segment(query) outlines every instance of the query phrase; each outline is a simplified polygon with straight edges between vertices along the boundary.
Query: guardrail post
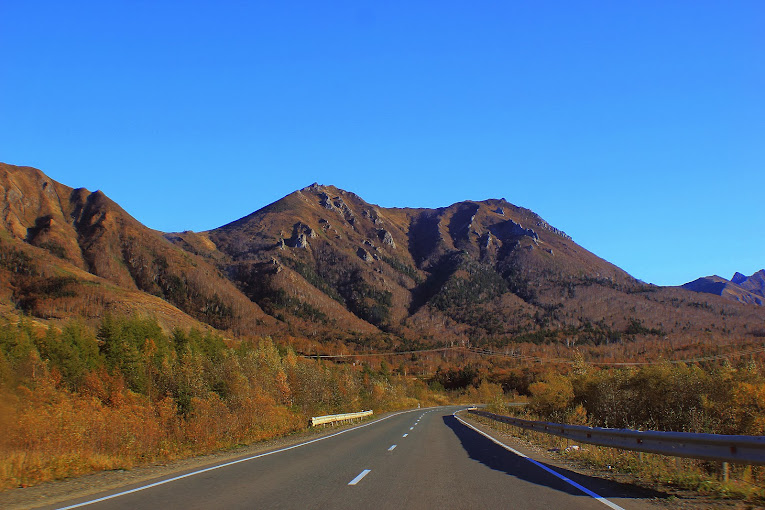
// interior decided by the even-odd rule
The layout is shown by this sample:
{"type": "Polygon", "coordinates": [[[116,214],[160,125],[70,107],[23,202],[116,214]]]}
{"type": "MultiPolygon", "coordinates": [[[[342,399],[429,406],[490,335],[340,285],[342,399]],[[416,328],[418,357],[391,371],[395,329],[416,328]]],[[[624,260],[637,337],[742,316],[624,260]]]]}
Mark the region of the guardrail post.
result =
{"type": "Polygon", "coordinates": [[[723,463],[722,461],[722,476],[723,482],[728,482],[729,480],[729,463],[724,461],[723,463]]]}

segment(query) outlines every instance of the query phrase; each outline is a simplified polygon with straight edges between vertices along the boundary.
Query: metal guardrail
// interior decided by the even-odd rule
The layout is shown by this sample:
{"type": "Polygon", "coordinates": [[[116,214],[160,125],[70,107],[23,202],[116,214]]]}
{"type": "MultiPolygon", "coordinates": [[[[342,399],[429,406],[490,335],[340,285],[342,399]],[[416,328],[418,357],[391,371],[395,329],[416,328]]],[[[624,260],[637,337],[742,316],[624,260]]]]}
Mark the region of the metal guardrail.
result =
{"type": "Polygon", "coordinates": [[[328,424],[337,422],[348,421],[361,418],[372,415],[374,411],[370,410],[368,411],[363,411],[355,413],[350,413],[312,417],[311,420],[311,425],[314,426],[322,424],[328,424]]]}
{"type": "Polygon", "coordinates": [[[765,464],[765,436],[749,436],[650,431],[640,431],[625,429],[612,429],[561,424],[546,422],[525,420],[474,409],[469,409],[471,413],[522,428],[563,437],[574,441],[602,446],[680,457],[687,457],[707,460],[751,464],[765,464]]]}

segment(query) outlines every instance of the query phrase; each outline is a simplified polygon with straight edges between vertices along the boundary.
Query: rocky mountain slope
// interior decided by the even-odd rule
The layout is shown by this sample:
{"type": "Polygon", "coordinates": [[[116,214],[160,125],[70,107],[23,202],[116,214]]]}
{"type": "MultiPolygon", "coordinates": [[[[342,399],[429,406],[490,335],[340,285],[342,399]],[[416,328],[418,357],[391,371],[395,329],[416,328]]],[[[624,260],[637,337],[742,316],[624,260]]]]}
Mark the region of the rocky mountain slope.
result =
{"type": "Polygon", "coordinates": [[[2,303],[36,316],[53,318],[79,314],[93,318],[110,309],[162,313],[166,323],[202,323],[237,334],[288,335],[364,348],[384,348],[454,342],[503,346],[516,342],[610,344],[624,339],[723,338],[763,330],[764,309],[685,289],[648,286],[585,249],[531,211],[502,200],[467,201],[436,209],[381,208],[336,187],[313,184],[228,225],[205,232],[160,233],[143,226],[102,193],[69,188],[31,168],[0,165],[0,290],[2,303]]]}
{"type": "Polygon", "coordinates": [[[750,322],[762,324],[762,312],[674,288],[663,288],[642,284],[615,266],[589,252],[534,213],[501,200],[468,201],[437,209],[412,209],[382,208],[368,203],[352,193],[314,183],[246,217],[208,232],[167,235],[177,244],[217,264],[251,298],[268,312],[292,324],[303,321],[302,329],[318,336],[325,334],[348,341],[380,331],[386,336],[413,342],[475,342],[502,345],[522,339],[539,343],[565,337],[570,341],[606,343],[619,341],[623,336],[684,337],[701,332],[727,334],[733,331],[745,332],[750,322]]]}
{"type": "Polygon", "coordinates": [[[277,323],[245,296],[213,266],[201,258],[182,250],[165,239],[162,234],[143,226],[101,192],[70,188],[51,179],[37,169],[0,164],[0,201],[2,208],[0,229],[0,284],[7,300],[31,315],[46,318],[62,318],[72,315],[99,316],[109,309],[127,312],[154,312],[168,324],[183,323],[204,323],[220,329],[254,330],[277,323]]]}

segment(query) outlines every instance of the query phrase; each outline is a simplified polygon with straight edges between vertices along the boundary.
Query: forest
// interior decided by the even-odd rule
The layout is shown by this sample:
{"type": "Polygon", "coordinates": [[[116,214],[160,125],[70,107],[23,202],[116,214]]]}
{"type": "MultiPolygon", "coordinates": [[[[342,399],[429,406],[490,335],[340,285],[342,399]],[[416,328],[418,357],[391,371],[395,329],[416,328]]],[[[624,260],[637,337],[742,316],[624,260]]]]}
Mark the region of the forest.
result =
{"type": "Polygon", "coordinates": [[[106,469],[128,468],[149,462],[164,461],[282,436],[306,429],[310,416],[371,409],[376,412],[445,403],[448,396],[431,390],[422,380],[393,373],[385,363],[376,371],[366,364],[340,364],[306,358],[267,337],[230,341],[210,332],[176,329],[167,335],[153,318],[105,316],[96,329],[74,319],[60,328],[42,328],[27,319],[0,325],[0,430],[0,488],[16,487],[106,469]]]}
{"type": "Polygon", "coordinates": [[[762,365],[750,358],[733,365],[728,361],[711,365],[662,362],[630,368],[597,369],[583,363],[574,367],[567,374],[549,373],[529,386],[529,408],[539,417],[551,421],[614,428],[745,435],[765,435],[765,378],[762,374],[762,365]]]}
{"type": "Polygon", "coordinates": [[[6,432],[0,438],[0,484],[4,489],[106,469],[129,468],[252,443],[306,430],[310,416],[371,409],[378,413],[390,410],[458,402],[491,404],[497,410],[510,401],[528,401],[525,414],[534,419],[606,427],[754,435],[765,435],[765,379],[760,353],[684,362],[660,360],[624,367],[591,362],[579,349],[571,360],[553,356],[550,344],[518,344],[516,355],[459,346],[381,353],[355,352],[342,342],[320,344],[301,337],[256,337],[232,340],[213,332],[194,329],[165,331],[153,317],[106,315],[95,326],[75,318],[58,327],[44,327],[28,318],[0,325],[0,428],[6,432]],[[330,350],[347,354],[321,359],[317,352],[330,350]]]}

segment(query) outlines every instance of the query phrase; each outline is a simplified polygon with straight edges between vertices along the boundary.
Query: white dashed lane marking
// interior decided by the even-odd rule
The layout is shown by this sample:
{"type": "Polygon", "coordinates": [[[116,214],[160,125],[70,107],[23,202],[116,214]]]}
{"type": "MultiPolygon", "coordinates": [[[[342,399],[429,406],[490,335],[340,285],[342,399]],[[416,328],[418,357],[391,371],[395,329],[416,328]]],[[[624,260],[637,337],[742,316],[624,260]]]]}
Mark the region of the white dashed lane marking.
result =
{"type": "Polygon", "coordinates": [[[367,469],[365,469],[358,475],[352,480],[347,484],[349,485],[355,485],[361,481],[371,470],[367,469]]]}

